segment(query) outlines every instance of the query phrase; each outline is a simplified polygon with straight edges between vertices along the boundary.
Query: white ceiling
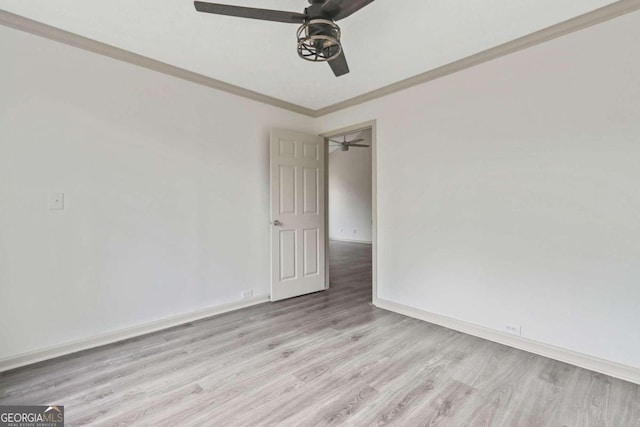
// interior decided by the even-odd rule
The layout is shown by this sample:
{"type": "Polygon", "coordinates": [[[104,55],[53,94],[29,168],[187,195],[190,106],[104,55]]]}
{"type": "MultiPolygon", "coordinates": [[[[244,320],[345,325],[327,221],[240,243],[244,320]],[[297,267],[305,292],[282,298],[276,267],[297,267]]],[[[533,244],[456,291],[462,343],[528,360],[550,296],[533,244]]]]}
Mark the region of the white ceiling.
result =
{"type": "MultiPolygon", "coordinates": [[[[614,2],[605,0],[377,0],[354,15],[339,22],[343,33],[342,39],[352,73],[339,78],[334,77],[327,64],[310,63],[298,58],[295,47],[297,25],[267,22],[197,13],[189,0],[0,0],[1,9],[207,76],[312,109],[319,109],[441,66],[614,2]]],[[[307,0],[216,0],[221,3],[303,12],[307,0]]]]}

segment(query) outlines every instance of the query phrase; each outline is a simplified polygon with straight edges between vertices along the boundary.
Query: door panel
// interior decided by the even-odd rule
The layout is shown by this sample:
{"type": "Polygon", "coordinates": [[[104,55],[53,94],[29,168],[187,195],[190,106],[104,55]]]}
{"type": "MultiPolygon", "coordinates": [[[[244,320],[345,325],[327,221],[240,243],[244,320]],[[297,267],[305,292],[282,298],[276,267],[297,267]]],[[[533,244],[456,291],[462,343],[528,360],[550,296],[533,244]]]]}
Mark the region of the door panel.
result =
{"type": "Polygon", "coordinates": [[[318,215],[319,183],[319,172],[318,168],[304,168],[304,214],[318,215]]]}
{"type": "Polygon", "coordinates": [[[318,248],[319,238],[319,229],[304,229],[304,276],[316,275],[318,274],[319,258],[319,252],[318,248]]]}
{"type": "Polygon", "coordinates": [[[296,195],[295,180],[296,170],[295,166],[280,166],[279,177],[280,194],[279,195],[280,214],[295,214],[296,195]]]}
{"type": "Polygon", "coordinates": [[[324,143],[321,137],[282,130],[274,130],[271,134],[271,252],[271,297],[272,301],[293,297],[325,289],[325,260],[324,235],[325,231],[324,192],[324,143]]]}
{"type": "Polygon", "coordinates": [[[280,248],[280,280],[290,280],[296,278],[296,230],[285,230],[279,232],[280,248]]]}

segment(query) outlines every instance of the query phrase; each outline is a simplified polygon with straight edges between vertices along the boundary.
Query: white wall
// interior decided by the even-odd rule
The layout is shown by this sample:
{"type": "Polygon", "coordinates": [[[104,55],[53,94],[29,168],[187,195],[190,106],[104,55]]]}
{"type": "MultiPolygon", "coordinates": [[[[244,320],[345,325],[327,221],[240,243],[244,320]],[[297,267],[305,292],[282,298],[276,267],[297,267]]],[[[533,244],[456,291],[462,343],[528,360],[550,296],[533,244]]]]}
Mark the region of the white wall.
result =
{"type": "Polygon", "coordinates": [[[311,126],[311,119],[0,26],[0,180],[0,359],[6,357],[238,300],[242,289],[253,289],[255,295],[269,292],[268,130],[273,126],[305,130],[311,126]],[[67,209],[63,211],[46,210],[48,192],[65,192],[67,209]]]}
{"type": "MultiPolygon", "coordinates": [[[[329,239],[349,240],[367,243],[371,243],[372,235],[372,153],[371,148],[358,148],[354,147],[347,151],[336,149],[329,153],[329,239]]],[[[365,139],[358,144],[371,145],[371,130],[366,130],[355,135],[350,135],[349,140],[356,139],[365,139]]]]}
{"type": "Polygon", "coordinates": [[[636,12],[614,20],[426,84],[318,119],[318,132],[324,132],[373,119],[377,120],[378,168],[378,297],[502,331],[506,323],[521,324],[524,337],[640,368],[640,48],[640,13],[636,12]]]}
{"type": "Polygon", "coordinates": [[[640,368],[640,124],[640,13],[635,13],[433,82],[313,121],[306,118],[2,27],[0,53],[0,264],[0,358],[237,300],[241,289],[253,288],[256,295],[268,291],[268,189],[267,132],[272,126],[324,132],[377,118],[378,146],[378,292],[382,298],[502,331],[506,322],[521,324],[525,337],[640,368]],[[61,213],[45,210],[46,195],[53,190],[66,193],[67,209],[61,213]]]}

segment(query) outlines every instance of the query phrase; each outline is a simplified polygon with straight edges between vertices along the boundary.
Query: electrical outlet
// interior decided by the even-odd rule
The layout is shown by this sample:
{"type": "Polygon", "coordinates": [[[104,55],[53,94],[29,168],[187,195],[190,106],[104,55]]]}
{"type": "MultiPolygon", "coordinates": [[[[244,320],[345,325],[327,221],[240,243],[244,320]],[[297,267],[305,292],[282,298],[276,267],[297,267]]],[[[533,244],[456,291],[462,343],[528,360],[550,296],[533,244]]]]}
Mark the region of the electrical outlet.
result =
{"type": "Polygon", "coordinates": [[[520,325],[512,324],[508,324],[506,325],[505,326],[505,331],[509,333],[514,335],[521,336],[522,334],[520,325]]]}
{"type": "Polygon", "coordinates": [[[241,298],[243,299],[247,299],[252,297],[253,295],[253,291],[251,290],[245,290],[241,292],[241,298]]]}
{"type": "Polygon", "coordinates": [[[64,210],[64,193],[50,193],[48,196],[48,209],[51,210],[64,210]]]}

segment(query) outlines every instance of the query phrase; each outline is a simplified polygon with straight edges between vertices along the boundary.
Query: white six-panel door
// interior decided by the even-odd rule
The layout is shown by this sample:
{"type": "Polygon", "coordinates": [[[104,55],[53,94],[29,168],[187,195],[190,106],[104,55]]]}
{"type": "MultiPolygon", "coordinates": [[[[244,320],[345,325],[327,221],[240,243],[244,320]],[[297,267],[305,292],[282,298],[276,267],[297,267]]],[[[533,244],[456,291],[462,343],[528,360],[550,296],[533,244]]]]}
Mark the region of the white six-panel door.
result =
{"type": "Polygon", "coordinates": [[[324,152],[323,138],[284,130],[272,130],[270,140],[271,226],[271,300],[275,301],[324,290],[325,286],[325,267],[324,152]]]}

